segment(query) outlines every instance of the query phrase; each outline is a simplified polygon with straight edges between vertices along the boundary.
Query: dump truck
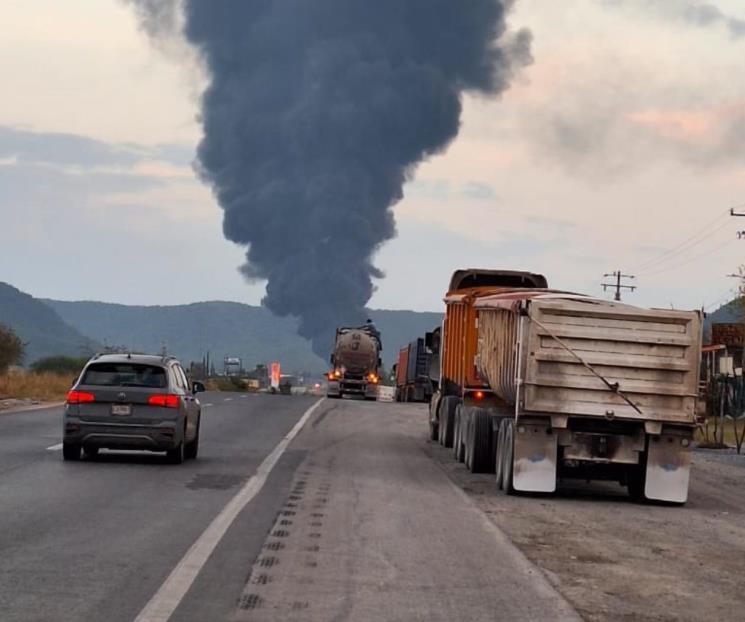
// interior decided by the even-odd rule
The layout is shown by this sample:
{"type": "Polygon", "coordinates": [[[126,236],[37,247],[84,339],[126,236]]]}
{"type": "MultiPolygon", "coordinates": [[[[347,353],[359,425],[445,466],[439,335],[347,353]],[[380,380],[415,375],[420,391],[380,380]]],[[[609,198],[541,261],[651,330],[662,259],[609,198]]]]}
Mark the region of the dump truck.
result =
{"type": "Polygon", "coordinates": [[[431,332],[426,333],[425,337],[416,339],[400,350],[398,360],[396,364],[396,401],[403,402],[429,402],[438,385],[439,379],[439,339],[440,329],[438,328],[431,332]]]}
{"type": "Polygon", "coordinates": [[[354,395],[361,396],[368,400],[376,400],[378,387],[380,382],[379,371],[382,366],[380,355],[382,349],[380,335],[371,323],[360,327],[342,327],[337,329],[334,350],[330,358],[332,368],[327,377],[327,396],[331,398],[340,398],[346,395],[354,395]]]}
{"type": "Polygon", "coordinates": [[[561,479],[617,481],[626,486],[632,498],[683,504],[687,500],[690,469],[690,452],[696,421],[702,334],[701,312],[647,309],[571,293],[539,289],[508,289],[469,297],[468,306],[473,317],[476,346],[472,364],[486,388],[476,401],[452,395],[440,399],[439,415],[453,414],[453,456],[464,461],[472,472],[495,472],[497,487],[507,492],[552,493],[561,479]]]}

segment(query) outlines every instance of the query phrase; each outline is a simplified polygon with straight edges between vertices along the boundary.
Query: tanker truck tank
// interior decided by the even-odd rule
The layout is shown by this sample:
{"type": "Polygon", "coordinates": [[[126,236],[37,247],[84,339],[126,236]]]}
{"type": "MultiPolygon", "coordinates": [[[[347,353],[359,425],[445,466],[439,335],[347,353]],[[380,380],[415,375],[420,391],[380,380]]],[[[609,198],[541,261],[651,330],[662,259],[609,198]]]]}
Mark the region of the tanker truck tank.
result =
{"type": "Polygon", "coordinates": [[[330,360],[333,368],[328,375],[327,396],[331,398],[340,398],[346,395],[357,395],[369,400],[377,400],[377,391],[380,380],[379,375],[381,364],[380,353],[382,349],[379,332],[369,323],[361,327],[342,327],[337,329],[334,349],[330,360]]]}

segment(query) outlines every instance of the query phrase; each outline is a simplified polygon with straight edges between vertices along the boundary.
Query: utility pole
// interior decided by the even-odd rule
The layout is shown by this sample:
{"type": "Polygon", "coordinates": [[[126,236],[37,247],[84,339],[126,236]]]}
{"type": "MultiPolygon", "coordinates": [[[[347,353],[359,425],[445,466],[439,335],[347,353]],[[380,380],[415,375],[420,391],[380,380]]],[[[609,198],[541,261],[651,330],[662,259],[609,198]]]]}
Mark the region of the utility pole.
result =
{"type": "Polygon", "coordinates": [[[608,278],[612,277],[616,279],[616,283],[603,283],[602,285],[605,292],[608,288],[615,289],[615,294],[614,299],[617,301],[621,301],[621,290],[626,289],[632,292],[635,291],[638,287],[622,284],[622,279],[634,279],[636,276],[623,274],[621,270],[618,270],[612,273],[606,273],[603,278],[608,278]]]}
{"type": "MultiPolygon", "coordinates": [[[[745,217],[745,212],[738,212],[735,208],[731,208],[730,213],[731,217],[745,217]]],[[[745,238],[745,230],[741,230],[743,231],[737,231],[737,236],[738,240],[744,240],[745,238]]]]}

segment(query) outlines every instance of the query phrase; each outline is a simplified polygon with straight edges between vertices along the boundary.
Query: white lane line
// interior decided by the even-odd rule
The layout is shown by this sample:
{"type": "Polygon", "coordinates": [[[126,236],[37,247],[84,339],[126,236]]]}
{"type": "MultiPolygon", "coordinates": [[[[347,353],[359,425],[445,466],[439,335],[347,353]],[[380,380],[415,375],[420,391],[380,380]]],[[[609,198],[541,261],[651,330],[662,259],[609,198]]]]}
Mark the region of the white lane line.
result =
{"type": "Polygon", "coordinates": [[[255,475],[250,478],[239,492],[232,498],[195,542],[176,566],[162,585],[136,618],[134,622],[167,622],[189,589],[221,539],[239,514],[254,497],[260,492],[272,470],[296,435],[300,432],[312,414],[325,399],[321,398],[307,410],[293,428],[278,444],[259,466],[255,475]]]}
{"type": "Polygon", "coordinates": [[[54,445],[46,448],[48,452],[49,451],[59,451],[63,448],[63,444],[61,443],[54,445]]]}
{"type": "Polygon", "coordinates": [[[206,403],[208,404],[204,404],[201,406],[206,407],[211,407],[214,405],[211,403],[206,403]]]}
{"type": "Polygon", "coordinates": [[[226,402],[233,401],[233,398],[224,398],[225,403],[226,402]]]}

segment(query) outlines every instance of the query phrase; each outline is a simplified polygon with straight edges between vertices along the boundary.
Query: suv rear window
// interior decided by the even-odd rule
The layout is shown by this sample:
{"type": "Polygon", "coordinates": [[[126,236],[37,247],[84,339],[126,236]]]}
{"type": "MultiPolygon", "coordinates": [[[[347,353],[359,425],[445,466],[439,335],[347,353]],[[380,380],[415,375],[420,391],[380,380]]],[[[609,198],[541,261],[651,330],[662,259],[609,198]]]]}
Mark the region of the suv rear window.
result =
{"type": "Polygon", "coordinates": [[[162,367],[144,364],[126,363],[94,363],[87,368],[81,382],[83,385],[161,388],[167,387],[167,378],[165,369],[162,367]]]}

